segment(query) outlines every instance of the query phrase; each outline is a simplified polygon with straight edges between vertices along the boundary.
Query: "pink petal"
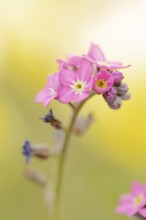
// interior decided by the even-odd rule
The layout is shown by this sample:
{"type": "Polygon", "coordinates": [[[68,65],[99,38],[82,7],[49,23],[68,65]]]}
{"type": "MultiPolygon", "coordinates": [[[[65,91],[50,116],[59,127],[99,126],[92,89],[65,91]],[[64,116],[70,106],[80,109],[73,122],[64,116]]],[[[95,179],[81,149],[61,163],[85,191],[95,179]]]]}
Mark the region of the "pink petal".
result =
{"type": "Polygon", "coordinates": [[[46,96],[46,91],[45,90],[41,90],[36,96],[34,101],[37,102],[43,102],[45,100],[46,96]]]}
{"type": "Polygon", "coordinates": [[[146,208],[142,208],[139,212],[142,216],[146,218],[146,208]]]}
{"type": "Polygon", "coordinates": [[[93,65],[89,62],[85,62],[83,63],[82,63],[77,72],[77,73],[79,80],[84,81],[86,81],[92,77],[93,67],[93,65]]]}
{"type": "Polygon", "coordinates": [[[81,92],[76,94],[75,95],[75,96],[73,100],[75,102],[80,102],[85,99],[89,96],[89,92],[81,92]]]}
{"type": "Polygon", "coordinates": [[[129,217],[134,215],[138,212],[138,208],[137,207],[133,207],[127,211],[127,214],[129,217]]]}
{"type": "Polygon", "coordinates": [[[62,69],[60,73],[60,81],[61,81],[63,85],[67,86],[71,85],[76,81],[77,77],[76,72],[72,71],[73,70],[62,69]]]}
{"type": "Polygon", "coordinates": [[[143,185],[137,181],[134,181],[132,185],[131,193],[133,196],[137,196],[137,195],[142,193],[143,194],[145,190],[143,185]]]}
{"type": "Polygon", "coordinates": [[[75,66],[79,66],[84,60],[84,58],[79,56],[74,55],[70,55],[68,61],[71,65],[75,66]]]}
{"type": "Polygon", "coordinates": [[[68,103],[72,101],[74,99],[75,95],[74,91],[69,87],[67,86],[63,86],[63,87],[59,89],[59,91],[58,100],[64,103],[68,103]]]}
{"type": "Polygon", "coordinates": [[[118,68],[122,67],[124,65],[120,62],[115,62],[109,61],[107,62],[109,66],[113,67],[118,68]]]}
{"type": "Polygon", "coordinates": [[[128,203],[124,203],[126,204],[120,204],[118,207],[117,205],[116,212],[122,214],[126,214],[130,211],[129,210],[131,211],[132,209],[132,205],[128,203]]]}
{"type": "Polygon", "coordinates": [[[60,83],[59,73],[55,73],[48,76],[48,82],[46,86],[47,87],[52,88],[56,90],[58,90],[59,86],[60,88],[61,81],[60,83]]]}
{"type": "Polygon", "coordinates": [[[93,82],[93,78],[90,78],[87,82],[86,84],[85,91],[90,91],[91,87],[92,89],[93,82]]]}
{"type": "Polygon", "coordinates": [[[127,203],[130,202],[128,203],[132,202],[132,198],[133,199],[130,194],[125,194],[121,196],[120,201],[121,205],[123,203],[127,203]]]}
{"type": "Polygon", "coordinates": [[[90,45],[89,51],[87,55],[88,56],[94,60],[97,61],[106,61],[106,59],[102,51],[99,46],[92,43],[90,45]]]}
{"type": "Polygon", "coordinates": [[[46,97],[46,99],[44,101],[44,106],[47,107],[50,103],[56,96],[50,96],[46,97]]]}

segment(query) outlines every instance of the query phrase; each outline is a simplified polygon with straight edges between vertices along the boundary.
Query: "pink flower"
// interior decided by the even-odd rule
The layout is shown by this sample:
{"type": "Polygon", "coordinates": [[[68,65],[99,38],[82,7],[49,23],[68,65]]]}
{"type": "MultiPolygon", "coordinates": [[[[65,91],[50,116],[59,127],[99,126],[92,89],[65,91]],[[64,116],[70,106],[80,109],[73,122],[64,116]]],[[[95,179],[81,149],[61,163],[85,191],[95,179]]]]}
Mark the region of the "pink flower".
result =
{"type": "Polygon", "coordinates": [[[64,103],[68,103],[72,101],[75,102],[79,102],[85,99],[89,96],[90,92],[91,87],[92,89],[92,84],[93,80],[92,77],[92,73],[93,69],[91,64],[88,62],[81,64],[77,71],[70,70],[64,69],[60,72],[60,78],[61,82],[63,85],[59,90],[59,98],[58,96],[59,101],[63,102],[64,103]]]}
{"type": "Polygon", "coordinates": [[[51,101],[52,100],[58,97],[58,91],[61,85],[59,78],[59,73],[55,73],[53,74],[48,76],[48,81],[44,89],[42,90],[36,95],[35,102],[43,102],[45,107],[47,107],[51,101]]]}
{"type": "Polygon", "coordinates": [[[108,72],[109,71],[102,70],[98,72],[95,76],[93,80],[93,89],[96,91],[98,92],[96,93],[103,94],[111,89],[114,83],[114,79],[113,75],[108,72]]]}
{"type": "Polygon", "coordinates": [[[133,216],[134,215],[139,214],[144,217],[146,217],[146,208],[144,208],[146,205],[146,186],[145,184],[141,184],[138,182],[133,182],[131,192],[128,194],[123,195],[120,199],[120,202],[116,209],[116,212],[120,214],[125,214],[129,216],[133,216]]]}
{"type": "Polygon", "coordinates": [[[122,63],[121,62],[117,62],[107,61],[107,60],[104,54],[98,45],[91,43],[90,46],[88,53],[85,57],[86,57],[86,59],[95,64],[99,67],[101,68],[99,69],[106,69],[104,70],[109,69],[116,69],[128,67],[128,66],[123,67],[122,63]]]}

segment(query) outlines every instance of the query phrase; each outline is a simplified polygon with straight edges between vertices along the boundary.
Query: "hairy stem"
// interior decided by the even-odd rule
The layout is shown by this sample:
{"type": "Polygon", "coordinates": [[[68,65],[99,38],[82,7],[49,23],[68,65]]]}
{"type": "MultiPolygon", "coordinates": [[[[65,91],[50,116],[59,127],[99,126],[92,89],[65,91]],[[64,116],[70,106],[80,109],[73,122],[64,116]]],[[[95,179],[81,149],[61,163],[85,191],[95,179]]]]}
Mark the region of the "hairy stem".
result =
{"type": "Polygon", "coordinates": [[[73,127],[79,113],[83,106],[94,94],[91,94],[87,99],[82,102],[75,108],[68,128],[66,131],[66,133],[63,145],[62,150],[60,157],[58,171],[57,179],[56,192],[55,208],[54,213],[54,220],[59,220],[60,197],[62,184],[63,176],[64,167],[66,155],[68,145],[71,135],[73,127]]]}

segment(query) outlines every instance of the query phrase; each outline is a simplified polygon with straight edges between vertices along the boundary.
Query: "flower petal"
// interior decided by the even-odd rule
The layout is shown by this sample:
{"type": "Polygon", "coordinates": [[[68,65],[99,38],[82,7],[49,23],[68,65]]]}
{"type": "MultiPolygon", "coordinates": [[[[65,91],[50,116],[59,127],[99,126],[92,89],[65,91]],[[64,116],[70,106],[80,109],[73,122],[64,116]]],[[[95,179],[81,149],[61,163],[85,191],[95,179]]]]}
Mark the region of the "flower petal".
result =
{"type": "Polygon", "coordinates": [[[75,94],[73,90],[68,86],[63,86],[63,87],[59,89],[59,94],[58,92],[59,96],[58,94],[58,100],[64,103],[68,103],[72,101],[73,101],[73,100],[75,96],[75,94]]]}
{"type": "Polygon", "coordinates": [[[85,59],[83,57],[74,55],[70,55],[68,59],[68,62],[71,64],[69,65],[78,66],[83,62],[84,62],[85,59]]]}
{"type": "Polygon", "coordinates": [[[61,81],[63,85],[67,86],[71,85],[76,81],[77,77],[77,75],[75,71],[64,69],[62,69],[60,73],[60,81],[61,81]]]}
{"type": "Polygon", "coordinates": [[[90,62],[86,61],[87,62],[82,63],[77,72],[77,73],[79,80],[83,81],[87,81],[88,80],[92,77],[93,67],[93,66],[90,62]]]}
{"type": "Polygon", "coordinates": [[[139,210],[139,212],[142,216],[146,218],[146,208],[141,208],[143,209],[139,210]]]}
{"type": "Polygon", "coordinates": [[[56,96],[55,95],[53,96],[46,96],[45,100],[44,101],[44,106],[47,107],[50,103],[56,96]]]}
{"type": "Polygon", "coordinates": [[[96,45],[92,43],[90,45],[89,51],[87,55],[88,56],[94,60],[97,61],[106,61],[105,55],[104,54],[98,45],[96,45]]]}
{"type": "Polygon", "coordinates": [[[46,91],[45,90],[41,90],[36,96],[34,101],[37,102],[43,102],[45,100],[46,96],[46,91]]]}
{"type": "Polygon", "coordinates": [[[131,193],[133,196],[137,196],[138,194],[146,192],[145,191],[144,186],[140,183],[138,181],[134,181],[132,185],[131,193]]]}
{"type": "Polygon", "coordinates": [[[110,67],[119,68],[123,67],[123,64],[120,62],[116,62],[112,61],[114,62],[110,61],[107,61],[107,63],[110,67]]]}
{"type": "Polygon", "coordinates": [[[48,78],[48,82],[46,86],[46,87],[53,88],[53,89],[58,90],[59,86],[60,88],[61,83],[60,82],[59,73],[55,73],[50,75],[46,78],[48,78]]]}
{"type": "Polygon", "coordinates": [[[85,99],[89,96],[89,92],[81,92],[76,94],[75,95],[75,96],[73,100],[75,102],[80,102],[85,99]]]}

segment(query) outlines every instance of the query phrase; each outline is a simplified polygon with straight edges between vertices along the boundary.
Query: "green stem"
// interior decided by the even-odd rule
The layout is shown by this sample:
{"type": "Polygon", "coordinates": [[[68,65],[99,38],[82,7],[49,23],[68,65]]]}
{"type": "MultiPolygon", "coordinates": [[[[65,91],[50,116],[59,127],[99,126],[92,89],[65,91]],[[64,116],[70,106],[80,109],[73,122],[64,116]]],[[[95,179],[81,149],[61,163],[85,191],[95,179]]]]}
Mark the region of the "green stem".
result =
{"type": "Polygon", "coordinates": [[[66,129],[66,133],[63,145],[62,150],[60,157],[59,164],[57,180],[56,193],[55,207],[54,214],[54,220],[59,220],[60,197],[61,191],[62,182],[63,178],[63,174],[65,161],[67,149],[68,145],[71,135],[74,124],[80,111],[83,106],[94,94],[92,94],[85,100],[78,105],[74,110],[72,118],[70,122],[70,124],[67,130],[66,129]]]}

